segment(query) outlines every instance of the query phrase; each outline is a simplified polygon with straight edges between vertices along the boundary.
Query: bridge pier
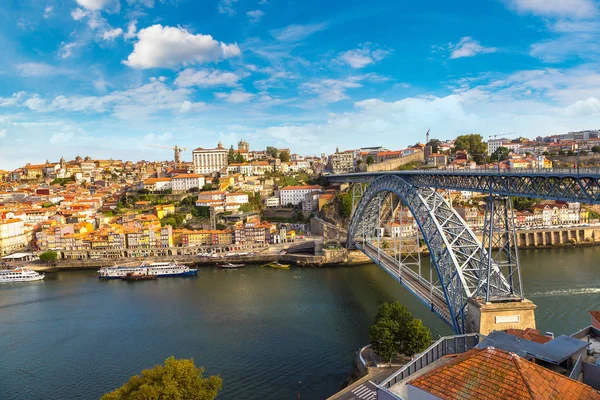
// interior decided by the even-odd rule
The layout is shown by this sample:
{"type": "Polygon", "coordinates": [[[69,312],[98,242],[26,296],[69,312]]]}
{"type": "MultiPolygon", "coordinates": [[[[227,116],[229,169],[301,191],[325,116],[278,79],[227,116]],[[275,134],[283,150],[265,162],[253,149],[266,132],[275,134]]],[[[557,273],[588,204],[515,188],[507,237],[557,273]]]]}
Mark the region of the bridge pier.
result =
{"type": "Polygon", "coordinates": [[[468,300],[468,309],[466,319],[466,333],[478,333],[486,335],[495,330],[536,328],[536,325],[534,312],[537,306],[532,302],[526,299],[516,301],[500,302],[486,302],[482,297],[473,297],[468,300]]]}

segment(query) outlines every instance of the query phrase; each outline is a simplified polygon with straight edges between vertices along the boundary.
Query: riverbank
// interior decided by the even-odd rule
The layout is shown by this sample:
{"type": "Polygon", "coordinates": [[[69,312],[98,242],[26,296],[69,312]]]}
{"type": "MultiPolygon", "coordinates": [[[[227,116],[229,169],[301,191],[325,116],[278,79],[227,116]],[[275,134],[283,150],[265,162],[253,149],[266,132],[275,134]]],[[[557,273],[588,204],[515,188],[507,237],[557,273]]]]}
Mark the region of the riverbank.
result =
{"type": "Polygon", "coordinates": [[[204,257],[192,256],[170,256],[135,258],[85,259],[61,259],[50,265],[39,262],[27,263],[28,268],[41,272],[51,272],[69,270],[90,270],[117,265],[122,266],[133,266],[145,261],[150,263],[157,262],[175,262],[186,265],[200,267],[210,267],[223,262],[254,264],[265,264],[275,261],[292,264],[302,267],[322,267],[359,265],[371,263],[370,259],[360,251],[354,250],[349,251],[345,249],[335,249],[331,250],[323,250],[323,255],[295,254],[260,254],[237,256],[204,257]]]}

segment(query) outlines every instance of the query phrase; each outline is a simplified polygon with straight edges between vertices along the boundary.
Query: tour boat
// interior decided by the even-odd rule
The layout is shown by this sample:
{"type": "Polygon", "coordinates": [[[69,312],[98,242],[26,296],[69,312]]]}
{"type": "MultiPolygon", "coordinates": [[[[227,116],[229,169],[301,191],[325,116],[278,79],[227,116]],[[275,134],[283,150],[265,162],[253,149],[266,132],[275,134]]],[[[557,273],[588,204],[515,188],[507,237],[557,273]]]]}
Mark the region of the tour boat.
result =
{"type": "Polygon", "coordinates": [[[45,274],[41,274],[28,268],[23,267],[19,267],[12,270],[0,270],[0,283],[20,282],[37,281],[44,279],[45,274]]]}
{"type": "Polygon", "coordinates": [[[290,265],[288,264],[282,264],[276,261],[273,261],[273,262],[263,265],[263,267],[269,267],[279,269],[289,269],[290,265]]]}
{"type": "Polygon", "coordinates": [[[225,263],[223,264],[217,264],[218,267],[224,269],[234,269],[241,268],[245,266],[245,264],[239,264],[225,263]]]}
{"type": "Polygon", "coordinates": [[[120,279],[128,281],[133,281],[152,280],[156,280],[157,276],[153,275],[149,275],[145,273],[136,273],[130,272],[125,276],[120,278],[120,279]]]}
{"type": "Polygon", "coordinates": [[[130,267],[105,267],[98,270],[99,278],[102,279],[118,279],[124,277],[129,273],[154,276],[159,277],[166,277],[189,276],[197,275],[198,271],[197,269],[190,268],[184,265],[180,265],[176,263],[163,262],[155,263],[148,263],[144,262],[138,266],[130,267]]]}

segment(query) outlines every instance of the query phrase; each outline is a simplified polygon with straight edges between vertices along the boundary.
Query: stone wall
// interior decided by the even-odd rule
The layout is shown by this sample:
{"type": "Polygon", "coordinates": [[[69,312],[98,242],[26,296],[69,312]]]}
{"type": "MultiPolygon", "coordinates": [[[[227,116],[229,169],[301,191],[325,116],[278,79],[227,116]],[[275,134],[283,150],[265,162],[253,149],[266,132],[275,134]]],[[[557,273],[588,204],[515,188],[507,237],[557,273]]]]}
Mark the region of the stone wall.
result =
{"type": "Polygon", "coordinates": [[[391,171],[396,170],[401,166],[413,162],[424,162],[424,152],[420,151],[416,151],[415,153],[399,158],[389,160],[378,163],[375,163],[371,165],[367,165],[367,172],[387,171],[391,171]]]}

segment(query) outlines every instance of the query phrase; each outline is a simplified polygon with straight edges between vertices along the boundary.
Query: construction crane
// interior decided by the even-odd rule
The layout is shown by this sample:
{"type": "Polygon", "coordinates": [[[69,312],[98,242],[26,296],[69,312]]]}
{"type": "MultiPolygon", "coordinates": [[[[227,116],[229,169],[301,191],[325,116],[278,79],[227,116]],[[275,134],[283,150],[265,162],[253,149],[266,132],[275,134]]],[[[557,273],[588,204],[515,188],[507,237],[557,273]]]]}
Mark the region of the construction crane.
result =
{"type": "Polygon", "coordinates": [[[174,161],[177,167],[180,167],[181,163],[181,152],[189,150],[186,148],[182,148],[176,145],[177,146],[172,147],[156,145],[145,145],[148,147],[160,148],[173,150],[174,152],[174,161]]]}

